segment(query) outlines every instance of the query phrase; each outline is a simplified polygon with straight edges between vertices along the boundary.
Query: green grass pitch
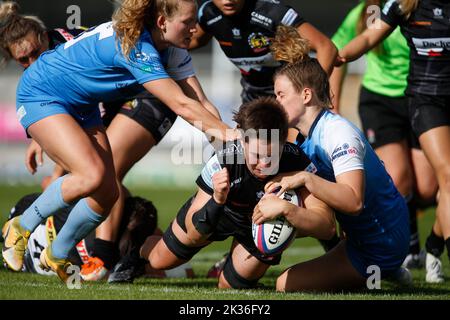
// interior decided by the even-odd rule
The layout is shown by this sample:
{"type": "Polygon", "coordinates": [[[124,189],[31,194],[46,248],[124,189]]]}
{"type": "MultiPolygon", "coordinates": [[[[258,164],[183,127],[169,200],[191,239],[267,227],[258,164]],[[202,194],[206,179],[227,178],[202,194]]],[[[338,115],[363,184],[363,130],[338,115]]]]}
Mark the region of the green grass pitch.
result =
{"type": "MultiPolygon", "coordinates": [[[[326,294],[298,293],[283,294],[274,292],[274,287],[277,275],[283,270],[294,263],[320,256],[323,252],[317,240],[312,239],[297,239],[290,248],[286,250],[280,265],[269,269],[266,275],[261,281],[264,286],[262,289],[245,291],[216,289],[216,280],[204,278],[210,266],[219,259],[228,250],[231,243],[229,240],[221,243],[215,243],[200,252],[191,262],[196,275],[195,279],[151,279],[147,278],[137,279],[133,285],[109,285],[105,282],[93,283],[83,283],[80,289],[69,289],[56,278],[22,273],[14,273],[7,271],[4,267],[0,267],[0,299],[66,299],[70,300],[79,299],[89,300],[100,299],[143,299],[176,300],[294,300],[310,299],[327,300],[331,299],[344,300],[370,300],[385,299],[392,300],[413,299],[450,300],[450,268],[447,255],[443,254],[442,258],[445,273],[447,277],[445,284],[433,285],[427,284],[424,279],[425,275],[424,270],[413,270],[414,286],[410,288],[400,288],[390,283],[382,281],[381,290],[367,290],[355,292],[330,293],[326,294]]],[[[164,230],[179,208],[192,193],[194,189],[132,189],[133,194],[142,196],[153,201],[159,212],[159,225],[164,230]]],[[[0,186],[0,220],[2,224],[6,220],[9,210],[20,197],[28,193],[40,191],[38,187],[0,186]]],[[[422,246],[430,230],[434,217],[434,210],[432,207],[419,217],[420,234],[422,246]]]]}

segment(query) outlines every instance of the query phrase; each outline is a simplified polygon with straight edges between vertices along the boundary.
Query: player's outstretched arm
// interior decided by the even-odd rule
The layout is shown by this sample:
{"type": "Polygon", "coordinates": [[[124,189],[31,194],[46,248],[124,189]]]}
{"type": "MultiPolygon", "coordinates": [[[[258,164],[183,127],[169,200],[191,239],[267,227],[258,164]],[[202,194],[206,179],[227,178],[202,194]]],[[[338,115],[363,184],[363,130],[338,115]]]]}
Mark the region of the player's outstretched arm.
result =
{"type": "Polygon", "coordinates": [[[320,64],[325,71],[330,75],[333,69],[334,62],[337,54],[337,50],[335,46],[331,40],[321,32],[309,23],[304,23],[296,28],[301,37],[308,40],[311,48],[317,52],[317,58],[320,64]]]}
{"type": "Polygon", "coordinates": [[[388,36],[394,29],[388,24],[380,19],[377,19],[374,24],[376,27],[372,28],[368,28],[363,32],[346,45],[343,49],[339,51],[339,56],[341,59],[336,60],[335,65],[339,66],[343,63],[347,63],[355,60],[359,58],[370,50],[376,46],[388,36]]]}
{"type": "Polygon", "coordinates": [[[208,100],[196,76],[193,76],[176,82],[179,83],[178,84],[186,95],[191,98],[198,101],[210,112],[220,120],[221,120],[220,114],[216,107],[208,100]]]}
{"type": "Polygon", "coordinates": [[[187,96],[176,82],[170,78],[166,78],[148,82],[143,85],[147,91],[148,91],[165,104],[178,115],[200,130],[214,137],[224,141],[227,140],[232,140],[237,137],[237,134],[208,110],[199,102],[187,96]],[[234,133],[236,136],[232,137],[234,133]]]}

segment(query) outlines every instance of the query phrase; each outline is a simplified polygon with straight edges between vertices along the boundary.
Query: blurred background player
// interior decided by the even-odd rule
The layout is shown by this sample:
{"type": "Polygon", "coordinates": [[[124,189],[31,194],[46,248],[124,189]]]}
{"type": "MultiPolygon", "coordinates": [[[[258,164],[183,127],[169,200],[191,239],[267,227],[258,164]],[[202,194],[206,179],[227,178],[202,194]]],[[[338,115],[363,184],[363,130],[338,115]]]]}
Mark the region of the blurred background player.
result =
{"type": "MultiPolygon", "coordinates": [[[[140,247],[148,236],[155,234],[162,234],[157,225],[157,211],[151,201],[138,197],[128,197],[125,201],[124,213],[119,232],[119,240],[120,256],[124,256],[136,247],[140,247]]],[[[54,271],[47,271],[41,268],[40,263],[40,255],[43,250],[51,244],[67,219],[71,209],[71,206],[60,211],[57,215],[49,217],[39,225],[31,235],[27,245],[24,261],[24,265],[22,271],[47,275],[55,275],[54,271]]],[[[69,259],[72,264],[87,268],[92,267],[93,262],[92,251],[94,247],[95,232],[92,232],[72,249],[69,255],[69,259]]],[[[152,269],[145,265],[146,271],[141,271],[149,277],[184,276],[194,277],[194,273],[190,265],[186,264],[181,266],[177,269],[169,270],[167,274],[152,269]]],[[[33,203],[40,194],[34,193],[22,197],[12,209],[8,220],[20,215],[33,203]]],[[[84,278],[82,275],[83,280],[90,280],[84,278]]]]}
{"type": "Polygon", "coordinates": [[[0,32],[0,49],[3,62],[13,59],[25,69],[29,67],[43,52],[49,49],[54,49],[57,45],[70,40],[85,30],[82,27],[69,30],[62,28],[48,30],[40,19],[35,16],[19,14],[19,6],[16,2],[10,1],[0,2],[0,19],[1,23],[0,32]]]}
{"type": "Polygon", "coordinates": [[[333,67],[333,60],[336,55],[337,51],[331,40],[305,20],[296,10],[280,1],[250,0],[207,0],[200,6],[198,14],[198,24],[190,45],[190,50],[206,45],[214,36],[227,58],[241,71],[241,84],[243,89],[241,95],[242,101],[246,102],[261,96],[273,96],[273,74],[279,63],[273,59],[269,47],[278,25],[287,25],[295,27],[303,38],[307,39],[311,48],[317,52],[318,59],[323,67],[331,74],[333,67]]]}
{"type": "MultiPolygon", "coordinates": [[[[254,208],[263,196],[265,183],[278,172],[311,169],[310,160],[294,145],[286,142],[288,132],[287,117],[284,111],[274,98],[265,97],[243,104],[233,118],[242,132],[243,139],[229,142],[223,150],[219,150],[206,164],[197,180],[198,189],[196,194],[186,202],[162,237],[149,237],[139,251],[135,252],[124,259],[121,267],[120,262],[109,278],[110,282],[128,282],[138,275],[134,270],[147,259],[154,269],[172,268],[188,261],[203,248],[215,241],[222,241],[232,236],[234,240],[219,277],[218,288],[238,288],[243,289],[254,288],[270,266],[278,264],[281,258],[281,253],[272,256],[264,255],[256,248],[252,236],[251,216],[254,208]]],[[[287,220],[297,227],[302,236],[312,236],[322,239],[328,239],[335,234],[335,223],[333,211],[321,201],[302,192],[305,208],[294,206],[287,220]]]]}
{"type": "MultiPolygon", "coordinates": [[[[404,262],[404,266],[411,268],[419,268],[424,266],[425,260],[425,251],[420,252],[420,246],[417,221],[417,201],[428,204],[434,203],[437,191],[437,182],[430,164],[421,149],[418,139],[412,131],[409,119],[407,99],[404,92],[407,84],[407,78],[409,67],[409,49],[405,39],[401,33],[399,27],[392,34],[366,54],[367,67],[362,82],[360,92],[358,109],[364,134],[372,147],[383,162],[394,183],[407,202],[410,218],[410,251],[404,262]]],[[[372,5],[379,8],[386,1],[374,0],[367,0],[359,3],[346,17],[332,39],[336,46],[341,49],[355,37],[366,29],[369,23],[369,15],[374,12],[372,5]]],[[[334,95],[333,106],[338,111],[342,85],[346,72],[346,65],[335,69],[330,78],[331,90],[334,95]]]]}
{"type": "Polygon", "coordinates": [[[380,18],[375,19],[374,23],[377,27],[367,29],[339,51],[340,59],[336,60],[337,65],[355,60],[368,51],[372,49],[389,35],[399,26],[402,33],[406,38],[410,51],[410,64],[408,78],[408,83],[405,93],[408,99],[410,123],[414,133],[418,137],[420,145],[432,167],[438,182],[439,190],[439,197],[436,212],[436,220],[426,244],[427,251],[426,260],[426,281],[437,283],[444,281],[442,265],[439,259],[445,246],[450,259],[450,186],[448,182],[450,178],[450,111],[448,107],[450,103],[450,51],[445,41],[436,41],[436,39],[447,39],[450,35],[450,3],[444,0],[430,1],[406,0],[389,0],[383,7],[380,18]]]}
{"type": "Polygon", "coordinates": [[[270,193],[279,188],[279,193],[304,186],[313,195],[324,202],[336,211],[336,218],[345,235],[345,239],[323,256],[291,267],[278,278],[276,287],[278,291],[330,291],[366,287],[366,279],[372,274],[369,267],[378,266],[381,278],[395,278],[410,283],[411,277],[408,270],[400,267],[409,249],[409,230],[407,206],[403,198],[397,190],[381,162],[360,131],[347,120],[329,111],[331,107],[330,89],[327,75],[316,59],[300,54],[297,49],[304,41],[292,27],[279,27],[272,49],[277,60],[287,62],[275,73],[275,91],[277,98],[288,114],[290,126],[298,128],[297,144],[311,160],[317,169],[316,174],[305,171],[280,175],[266,185],[266,192],[270,193]]]}

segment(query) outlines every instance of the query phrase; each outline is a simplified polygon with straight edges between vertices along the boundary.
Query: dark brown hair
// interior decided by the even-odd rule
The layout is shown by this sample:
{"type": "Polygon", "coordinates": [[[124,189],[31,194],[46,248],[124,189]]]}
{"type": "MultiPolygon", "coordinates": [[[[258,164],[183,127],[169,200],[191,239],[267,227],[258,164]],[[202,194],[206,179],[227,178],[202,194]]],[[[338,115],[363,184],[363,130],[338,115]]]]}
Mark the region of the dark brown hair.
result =
{"type": "MultiPolygon", "coordinates": [[[[267,139],[271,142],[271,128],[279,131],[279,142],[286,142],[288,131],[288,118],[286,113],[282,106],[272,97],[260,97],[260,98],[253,100],[242,105],[237,112],[234,112],[233,120],[237,123],[238,128],[246,132],[253,130],[256,132],[256,138],[259,138],[259,130],[267,130],[267,139]]],[[[247,134],[245,137],[248,138],[247,134]]]]}
{"type": "Polygon", "coordinates": [[[9,49],[10,45],[24,38],[31,32],[35,34],[40,44],[45,38],[46,28],[43,22],[35,16],[27,16],[19,14],[20,6],[15,2],[8,1],[0,3],[0,50],[1,55],[0,62],[11,59],[11,53],[9,49]]]}

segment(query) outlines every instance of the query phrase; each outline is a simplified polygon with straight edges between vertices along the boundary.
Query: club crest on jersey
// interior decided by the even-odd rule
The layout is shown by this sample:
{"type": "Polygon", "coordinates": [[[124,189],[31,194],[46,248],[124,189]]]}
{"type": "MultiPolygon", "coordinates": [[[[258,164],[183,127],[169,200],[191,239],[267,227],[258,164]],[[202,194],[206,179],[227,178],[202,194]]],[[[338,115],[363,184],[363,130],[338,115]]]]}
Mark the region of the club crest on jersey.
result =
{"type": "Polygon", "coordinates": [[[270,44],[270,42],[269,38],[262,34],[258,32],[256,33],[251,33],[248,38],[248,43],[255,53],[260,52],[267,50],[270,44]]]}
{"type": "Polygon", "coordinates": [[[265,194],[264,191],[258,191],[256,194],[257,199],[261,199],[264,195],[265,194]]]}
{"type": "Polygon", "coordinates": [[[234,28],[232,29],[233,37],[236,39],[241,39],[242,37],[241,38],[241,33],[240,29],[236,28],[234,28]]]}
{"type": "Polygon", "coordinates": [[[441,19],[443,19],[443,10],[440,8],[434,8],[433,10],[434,18],[441,19]]]}

